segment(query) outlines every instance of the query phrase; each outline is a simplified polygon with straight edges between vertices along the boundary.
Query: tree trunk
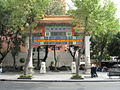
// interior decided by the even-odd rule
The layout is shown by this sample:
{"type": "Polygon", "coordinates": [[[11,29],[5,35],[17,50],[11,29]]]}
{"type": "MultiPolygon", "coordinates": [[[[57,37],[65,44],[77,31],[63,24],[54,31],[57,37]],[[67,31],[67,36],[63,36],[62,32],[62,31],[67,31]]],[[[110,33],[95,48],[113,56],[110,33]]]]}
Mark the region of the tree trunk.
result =
{"type": "Polygon", "coordinates": [[[104,51],[105,46],[106,48],[107,40],[107,34],[105,38],[104,37],[102,41],[101,48],[99,58],[99,66],[102,67],[101,63],[102,63],[104,51]]]}
{"type": "Polygon", "coordinates": [[[15,55],[12,54],[13,60],[13,69],[16,70],[16,60],[15,55]]]}
{"type": "Polygon", "coordinates": [[[45,56],[43,60],[41,61],[46,62],[46,60],[48,56],[48,45],[46,45],[45,48],[45,56]]]}
{"type": "Polygon", "coordinates": [[[74,63],[76,60],[75,56],[76,52],[75,50],[74,52],[73,59],[74,63]]]}
{"type": "Polygon", "coordinates": [[[56,68],[57,64],[57,60],[56,55],[55,44],[54,47],[54,54],[55,66],[55,70],[57,70],[57,66],[56,68]]]}
{"type": "Polygon", "coordinates": [[[76,54],[75,50],[73,55],[72,52],[69,47],[69,51],[73,59],[73,61],[76,61],[75,56],[75,52],[76,54]]]}
{"type": "Polygon", "coordinates": [[[79,76],[79,68],[80,62],[80,58],[81,54],[80,56],[80,50],[78,50],[78,58],[76,62],[77,62],[76,65],[76,75],[79,76]]]}
{"type": "Polygon", "coordinates": [[[98,64],[99,62],[99,67],[102,67],[101,62],[102,64],[102,59],[100,55],[99,59],[98,64]]]}
{"type": "MultiPolygon", "coordinates": [[[[16,70],[16,58],[15,58],[17,54],[17,52],[13,51],[14,52],[10,52],[12,53],[13,61],[13,69],[16,70]]],[[[21,30],[17,30],[15,34],[15,38],[14,41],[17,42],[18,42],[18,38],[17,37],[20,31],[21,30]]],[[[14,46],[17,46],[15,44],[14,42],[14,46]]],[[[16,48],[11,47],[14,49],[16,48]]]]}
{"type": "Polygon", "coordinates": [[[24,68],[24,74],[25,76],[28,72],[27,73],[28,67],[28,63],[29,65],[30,60],[32,53],[31,55],[32,51],[32,28],[30,28],[29,39],[29,45],[28,54],[24,68]]]}
{"type": "Polygon", "coordinates": [[[100,67],[102,68],[102,63],[103,55],[103,51],[101,51],[101,53],[99,57],[99,61],[98,62],[100,67]]]}
{"type": "Polygon", "coordinates": [[[37,47],[37,51],[38,53],[37,58],[38,56],[37,60],[38,59],[37,63],[37,67],[39,70],[40,66],[40,47],[41,46],[37,47]]]}
{"type": "Polygon", "coordinates": [[[1,53],[2,58],[1,56],[0,60],[0,65],[9,52],[7,52],[4,54],[1,53]]]}

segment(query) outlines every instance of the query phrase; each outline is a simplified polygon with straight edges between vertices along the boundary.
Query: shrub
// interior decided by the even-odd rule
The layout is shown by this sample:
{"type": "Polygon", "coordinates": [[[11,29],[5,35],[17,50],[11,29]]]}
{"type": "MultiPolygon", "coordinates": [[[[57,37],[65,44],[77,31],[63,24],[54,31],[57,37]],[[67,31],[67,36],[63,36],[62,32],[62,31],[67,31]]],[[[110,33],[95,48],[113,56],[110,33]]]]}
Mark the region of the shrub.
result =
{"type": "Polygon", "coordinates": [[[84,78],[80,75],[76,75],[76,74],[72,76],[71,79],[82,79],[84,78]]]}
{"type": "Polygon", "coordinates": [[[27,75],[20,75],[20,78],[25,77],[29,77],[30,78],[34,75],[30,74],[25,74],[27,75]]]}

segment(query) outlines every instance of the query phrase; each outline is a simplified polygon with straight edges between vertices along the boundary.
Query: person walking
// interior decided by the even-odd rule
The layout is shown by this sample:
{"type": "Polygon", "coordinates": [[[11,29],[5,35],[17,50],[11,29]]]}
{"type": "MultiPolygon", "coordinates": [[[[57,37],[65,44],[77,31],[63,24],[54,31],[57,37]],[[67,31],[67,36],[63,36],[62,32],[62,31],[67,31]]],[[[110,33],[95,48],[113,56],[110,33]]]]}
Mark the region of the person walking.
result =
{"type": "Polygon", "coordinates": [[[91,71],[91,78],[96,77],[98,77],[97,72],[96,73],[97,68],[95,64],[92,64],[91,71]]]}

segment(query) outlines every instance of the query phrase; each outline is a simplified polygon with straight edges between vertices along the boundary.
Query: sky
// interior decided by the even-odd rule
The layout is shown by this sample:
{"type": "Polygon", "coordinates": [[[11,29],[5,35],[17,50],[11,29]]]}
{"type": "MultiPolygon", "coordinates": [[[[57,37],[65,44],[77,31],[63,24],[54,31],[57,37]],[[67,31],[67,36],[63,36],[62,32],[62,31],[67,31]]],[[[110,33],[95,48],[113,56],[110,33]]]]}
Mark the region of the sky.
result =
{"type": "MultiPolygon", "coordinates": [[[[117,13],[116,13],[118,18],[120,18],[120,0],[112,0],[115,4],[117,9],[117,13]]],[[[68,1],[69,1],[70,0],[68,0],[68,1]]]]}
{"type": "MultiPolygon", "coordinates": [[[[117,18],[120,18],[120,0],[111,0],[115,3],[117,10],[116,14],[117,18]]],[[[69,6],[73,7],[73,5],[71,1],[72,0],[66,0],[66,2],[67,2],[69,6]]],[[[67,8],[68,10],[68,7],[67,8]]]]}

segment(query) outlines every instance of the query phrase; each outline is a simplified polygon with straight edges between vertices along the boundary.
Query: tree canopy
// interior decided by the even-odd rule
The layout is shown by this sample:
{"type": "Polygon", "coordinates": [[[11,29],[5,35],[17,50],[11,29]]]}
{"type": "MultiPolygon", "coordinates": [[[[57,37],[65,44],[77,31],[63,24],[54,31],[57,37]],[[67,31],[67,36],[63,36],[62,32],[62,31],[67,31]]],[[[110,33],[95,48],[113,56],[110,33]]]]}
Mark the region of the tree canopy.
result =
{"type": "Polygon", "coordinates": [[[116,11],[115,5],[112,1],[108,0],[104,0],[104,2],[101,1],[103,0],[72,0],[74,3],[76,7],[76,10],[73,11],[73,15],[75,19],[75,22],[81,25],[81,26],[85,26],[85,31],[88,32],[92,32],[92,34],[96,34],[100,32],[103,32],[104,33],[108,31],[109,30],[116,30],[116,28],[118,24],[118,19],[117,21],[115,13],[116,11]],[[102,3],[104,4],[101,4],[102,3]]]}
{"type": "Polygon", "coordinates": [[[44,14],[49,15],[65,15],[66,11],[66,9],[65,11],[66,7],[65,2],[62,2],[65,0],[50,0],[48,8],[46,9],[46,13],[44,14]]]}
{"type": "MultiPolygon", "coordinates": [[[[21,31],[21,27],[25,27],[27,23],[28,24],[29,24],[28,28],[26,28],[26,29],[31,31],[35,26],[37,22],[37,20],[43,18],[43,16],[47,7],[49,0],[23,0],[25,1],[17,0],[0,0],[0,43],[1,48],[3,48],[2,45],[4,41],[8,41],[7,42],[7,45],[5,45],[10,47],[7,47],[7,52],[5,51],[2,53],[0,48],[0,53],[2,56],[1,60],[0,58],[0,63],[1,63],[6,54],[8,53],[8,50],[11,51],[9,50],[13,51],[14,54],[16,52],[12,49],[11,50],[11,46],[13,46],[14,49],[20,47],[16,47],[15,44],[16,45],[20,46],[15,42],[16,40],[18,43],[18,38],[17,40],[12,36],[16,36],[16,34],[20,34],[21,33],[17,33],[21,31]],[[5,39],[8,38],[10,39],[5,39]],[[12,45],[11,44],[9,43],[12,43],[12,45]],[[4,40],[3,39],[4,36],[4,40]]],[[[26,61],[27,64],[24,66],[27,67],[29,60],[29,55],[28,58],[26,61]]],[[[30,52],[28,52],[29,54],[30,56],[30,52]]]]}
{"type": "Polygon", "coordinates": [[[72,10],[72,15],[73,15],[75,19],[74,23],[79,25],[80,27],[84,27],[85,35],[91,35],[91,50],[92,54],[91,54],[94,59],[98,59],[101,63],[101,60],[105,58],[106,55],[108,55],[107,47],[108,45],[108,41],[109,43],[111,39],[111,35],[112,37],[118,30],[118,19],[116,17],[116,8],[114,3],[110,0],[103,0],[105,1],[101,0],[72,0],[76,8],[75,10],[72,10]]]}
{"type": "Polygon", "coordinates": [[[118,56],[120,59],[120,32],[119,32],[115,35],[114,36],[111,41],[108,45],[108,48],[107,48],[109,52],[110,55],[113,56],[118,56]]]}

